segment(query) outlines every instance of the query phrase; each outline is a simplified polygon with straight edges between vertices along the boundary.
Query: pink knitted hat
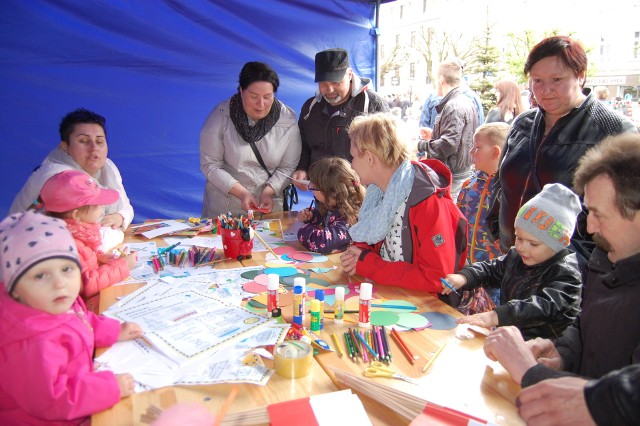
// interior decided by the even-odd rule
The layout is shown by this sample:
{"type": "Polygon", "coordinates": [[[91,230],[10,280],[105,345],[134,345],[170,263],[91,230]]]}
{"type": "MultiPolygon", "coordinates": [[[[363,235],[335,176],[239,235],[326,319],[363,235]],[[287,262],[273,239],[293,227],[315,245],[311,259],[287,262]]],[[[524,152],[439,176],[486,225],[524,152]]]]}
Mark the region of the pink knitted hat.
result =
{"type": "Polygon", "coordinates": [[[22,213],[14,214],[5,218],[0,224],[0,278],[4,283],[6,289],[10,294],[19,280],[26,271],[39,262],[54,258],[67,258],[79,264],[75,241],[67,229],[64,221],[43,215],[32,210],[22,213]]]}

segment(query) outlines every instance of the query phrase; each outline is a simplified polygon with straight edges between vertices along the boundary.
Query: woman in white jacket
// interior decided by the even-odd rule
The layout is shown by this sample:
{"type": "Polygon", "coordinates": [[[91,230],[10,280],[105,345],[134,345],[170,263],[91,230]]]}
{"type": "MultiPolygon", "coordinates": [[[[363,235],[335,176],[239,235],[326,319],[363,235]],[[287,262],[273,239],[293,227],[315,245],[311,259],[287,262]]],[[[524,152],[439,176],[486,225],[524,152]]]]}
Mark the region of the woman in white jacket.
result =
{"type": "Polygon", "coordinates": [[[229,212],[238,214],[251,209],[266,212],[282,210],[282,192],[300,159],[301,141],[295,112],[275,98],[279,83],[278,75],[268,65],[258,62],[247,62],[240,71],[238,93],[216,106],[209,115],[200,133],[200,157],[201,169],[206,179],[202,217],[213,217],[229,212]]]}
{"type": "Polygon", "coordinates": [[[21,190],[16,196],[10,209],[10,214],[24,211],[34,204],[38,198],[42,187],[49,178],[63,171],[70,170],[77,170],[82,171],[93,177],[102,187],[118,191],[120,196],[118,202],[105,207],[105,215],[102,221],[103,250],[108,250],[123,241],[123,232],[133,220],[134,212],[124,188],[119,170],[111,160],[107,158],[108,150],[106,135],[105,118],[100,115],[86,109],[80,108],[67,114],[62,120],[59,127],[61,142],[44,160],[40,166],[33,172],[21,190]]]}

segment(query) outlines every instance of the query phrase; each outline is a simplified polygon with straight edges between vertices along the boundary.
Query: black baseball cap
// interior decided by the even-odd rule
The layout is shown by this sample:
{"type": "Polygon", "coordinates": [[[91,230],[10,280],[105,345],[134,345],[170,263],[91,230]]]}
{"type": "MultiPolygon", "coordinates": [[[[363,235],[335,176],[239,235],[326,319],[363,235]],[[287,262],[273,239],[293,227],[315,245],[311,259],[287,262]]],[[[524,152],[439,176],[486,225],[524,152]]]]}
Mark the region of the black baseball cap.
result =
{"type": "Polygon", "coordinates": [[[349,65],[348,55],[346,50],[338,48],[329,49],[319,52],[315,55],[315,82],[324,82],[322,81],[337,82],[342,81],[349,65]]]}

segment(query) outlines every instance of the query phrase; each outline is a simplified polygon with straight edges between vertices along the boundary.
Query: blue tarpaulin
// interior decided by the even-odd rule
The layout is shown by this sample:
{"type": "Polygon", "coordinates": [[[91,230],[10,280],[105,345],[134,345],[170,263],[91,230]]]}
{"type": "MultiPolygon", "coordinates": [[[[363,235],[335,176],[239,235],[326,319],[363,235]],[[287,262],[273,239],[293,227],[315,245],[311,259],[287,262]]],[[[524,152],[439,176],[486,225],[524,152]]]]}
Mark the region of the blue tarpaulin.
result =
{"type": "Polygon", "coordinates": [[[318,87],[314,82],[314,56],[317,51],[334,47],[347,48],[355,73],[375,79],[375,40],[371,30],[374,23],[375,2],[363,0],[208,0],[3,0],[0,5],[0,136],[2,143],[0,162],[0,215],[4,216],[30,173],[59,142],[58,123],[66,113],[82,106],[106,116],[109,156],[120,169],[127,192],[136,212],[136,223],[148,218],[200,216],[204,184],[199,164],[199,131],[212,107],[235,92],[241,66],[248,61],[264,61],[278,72],[281,84],[277,96],[297,112],[318,87]]]}

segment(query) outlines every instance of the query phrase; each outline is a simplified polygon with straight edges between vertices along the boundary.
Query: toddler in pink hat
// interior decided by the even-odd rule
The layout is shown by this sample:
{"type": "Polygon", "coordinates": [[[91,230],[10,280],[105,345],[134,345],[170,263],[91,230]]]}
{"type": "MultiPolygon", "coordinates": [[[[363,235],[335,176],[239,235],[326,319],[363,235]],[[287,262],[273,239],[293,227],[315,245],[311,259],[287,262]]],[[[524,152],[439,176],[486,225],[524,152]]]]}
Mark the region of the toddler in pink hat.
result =
{"type": "Polygon", "coordinates": [[[82,273],[83,284],[81,294],[87,305],[92,311],[97,312],[98,306],[98,297],[101,290],[128,277],[129,271],[135,267],[137,257],[134,253],[114,259],[111,255],[105,254],[99,250],[102,243],[100,231],[101,221],[104,214],[104,206],[112,204],[118,200],[119,194],[114,190],[101,188],[93,178],[84,172],[73,170],[67,170],[52,176],[42,187],[40,196],[47,214],[64,220],[77,245],[82,273]]]}
{"type": "Polygon", "coordinates": [[[124,323],[89,312],[79,295],[82,284],[78,254],[74,241],[63,221],[32,211],[10,215],[0,223],[0,270],[4,291],[0,291],[0,347],[0,424],[79,424],[87,421],[90,415],[108,408],[133,393],[134,381],[130,374],[115,374],[109,371],[94,372],[92,359],[95,346],[107,347],[119,340],[131,340],[143,334],[138,324],[124,323]]]}

